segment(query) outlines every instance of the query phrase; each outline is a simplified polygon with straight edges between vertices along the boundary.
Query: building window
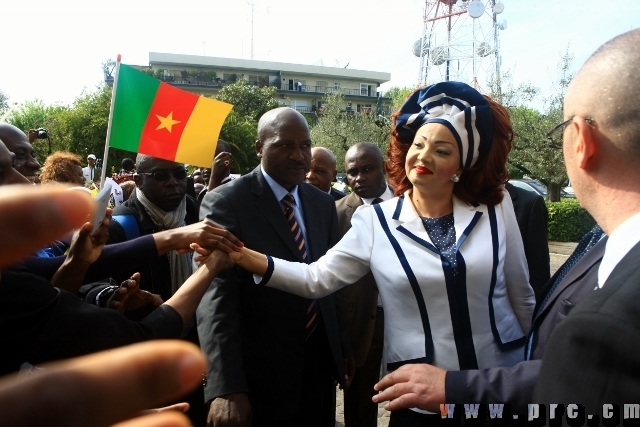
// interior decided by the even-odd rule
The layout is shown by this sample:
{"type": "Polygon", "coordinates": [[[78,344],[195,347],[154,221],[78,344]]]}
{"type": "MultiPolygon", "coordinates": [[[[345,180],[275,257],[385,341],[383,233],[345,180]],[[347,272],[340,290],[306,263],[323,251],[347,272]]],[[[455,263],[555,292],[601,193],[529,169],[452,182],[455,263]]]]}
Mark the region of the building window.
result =
{"type": "Polygon", "coordinates": [[[341,82],[334,82],[334,89],[336,90],[340,90],[341,88],[341,82]]]}
{"type": "Polygon", "coordinates": [[[363,96],[370,96],[370,85],[365,84],[361,83],[360,86],[360,95],[363,96]]]}
{"type": "Polygon", "coordinates": [[[256,75],[249,75],[248,78],[248,83],[249,85],[258,86],[258,76],[256,75]]]}
{"type": "Polygon", "coordinates": [[[370,114],[372,110],[372,104],[357,104],[357,111],[361,113],[363,113],[370,114]]]}

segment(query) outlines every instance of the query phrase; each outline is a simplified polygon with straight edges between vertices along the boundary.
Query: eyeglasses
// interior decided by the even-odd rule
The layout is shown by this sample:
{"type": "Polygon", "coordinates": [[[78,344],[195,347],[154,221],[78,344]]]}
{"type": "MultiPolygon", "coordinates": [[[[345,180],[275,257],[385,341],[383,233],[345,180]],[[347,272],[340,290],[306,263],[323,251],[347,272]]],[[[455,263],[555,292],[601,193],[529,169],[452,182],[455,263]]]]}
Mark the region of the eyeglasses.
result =
{"type": "MultiPolygon", "coordinates": [[[[566,128],[573,120],[576,116],[574,115],[569,118],[556,126],[550,131],[546,135],[549,142],[552,147],[557,148],[561,148],[562,146],[563,133],[566,128]]],[[[583,117],[584,119],[589,125],[593,126],[597,125],[594,119],[587,117],[583,117]]]]}
{"type": "Polygon", "coordinates": [[[177,180],[184,180],[187,176],[186,170],[182,169],[178,169],[176,170],[170,171],[150,172],[146,173],[142,172],[138,172],[137,175],[152,176],[157,181],[163,182],[169,180],[171,175],[177,180]]]}

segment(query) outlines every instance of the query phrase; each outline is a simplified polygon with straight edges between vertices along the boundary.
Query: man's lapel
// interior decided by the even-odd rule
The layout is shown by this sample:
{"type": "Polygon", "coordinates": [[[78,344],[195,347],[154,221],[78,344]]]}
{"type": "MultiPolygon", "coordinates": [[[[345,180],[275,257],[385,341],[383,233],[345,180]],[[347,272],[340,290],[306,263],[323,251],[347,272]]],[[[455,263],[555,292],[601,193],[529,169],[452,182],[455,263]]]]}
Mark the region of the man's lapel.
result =
{"type": "Polygon", "coordinates": [[[280,204],[260,170],[260,165],[252,173],[252,192],[256,197],[255,206],[258,211],[266,217],[270,225],[299,261],[303,262],[300,251],[297,249],[294,238],[288,223],[284,215],[284,212],[280,204]]]}
{"type": "Polygon", "coordinates": [[[346,196],[346,204],[347,208],[345,213],[347,218],[348,218],[349,224],[355,211],[358,207],[363,205],[361,198],[354,192],[346,196]]]}
{"type": "Polygon", "coordinates": [[[311,190],[310,184],[302,183],[298,187],[298,194],[301,201],[304,217],[306,233],[307,248],[310,252],[310,260],[314,260],[318,258],[317,255],[318,245],[322,240],[323,236],[321,235],[319,223],[326,220],[321,217],[321,209],[311,190]]]}
{"type": "MultiPolygon", "coordinates": [[[[549,299],[541,312],[537,313],[534,322],[538,319],[552,307],[560,294],[570,286],[582,279],[585,274],[592,268],[594,264],[598,262],[602,259],[606,245],[607,236],[604,236],[601,240],[592,247],[574,266],[566,275],[558,285],[549,299]]],[[[555,280],[559,272],[562,268],[562,265],[551,278],[548,283],[552,284],[555,280]]],[[[546,296],[546,291],[543,296],[546,296]]],[[[536,306],[536,312],[538,309],[536,306]]]]}

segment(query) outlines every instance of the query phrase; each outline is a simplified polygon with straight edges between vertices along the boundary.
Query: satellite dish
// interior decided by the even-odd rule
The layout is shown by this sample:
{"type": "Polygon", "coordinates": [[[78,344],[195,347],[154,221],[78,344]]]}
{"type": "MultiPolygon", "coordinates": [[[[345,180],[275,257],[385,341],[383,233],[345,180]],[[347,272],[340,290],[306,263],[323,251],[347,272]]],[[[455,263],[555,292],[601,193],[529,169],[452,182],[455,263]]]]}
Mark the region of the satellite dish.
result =
{"type": "Polygon", "coordinates": [[[414,55],[417,57],[421,57],[428,56],[429,52],[428,45],[422,46],[422,39],[419,39],[414,42],[412,50],[414,55]],[[419,51],[422,49],[422,52],[419,51]]]}
{"type": "Polygon", "coordinates": [[[476,49],[477,55],[481,57],[485,57],[488,56],[494,52],[493,48],[487,43],[485,42],[481,42],[476,49]]]}
{"type": "Polygon", "coordinates": [[[485,10],[485,6],[484,5],[481,1],[477,0],[472,1],[468,3],[468,8],[467,10],[469,15],[473,18],[480,18],[483,14],[485,10]]]}
{"type": "Polygon", "coordinates": [[[501,2],[496,2],[494,6],[493,7],[493,13],[497,15],[498,14],[502,13],[504,10],[504,4],[501,2]]]}
{"type": "Polygon", "coordinates": [[[504,19],[498,23],[498,27],[500,30],[504,30],[507,29],[507,21],[508,20],[504,19]]]}
{"type": "Polygon", "coordinates": [[[438,66],[444,64],[448,59],[448,53],[447,49],[443,46],[440,46],[433,49],[430,54],[432,64],[438,66]]]}

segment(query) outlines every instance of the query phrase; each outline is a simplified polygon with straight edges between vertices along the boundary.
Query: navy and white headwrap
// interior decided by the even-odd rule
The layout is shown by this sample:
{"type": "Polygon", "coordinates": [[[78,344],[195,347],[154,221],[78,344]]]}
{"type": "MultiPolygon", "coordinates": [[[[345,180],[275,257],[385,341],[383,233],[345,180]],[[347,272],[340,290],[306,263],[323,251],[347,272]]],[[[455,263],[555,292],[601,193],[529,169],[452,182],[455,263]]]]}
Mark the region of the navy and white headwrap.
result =
{"type": "Polygon", "coordinates": [[[491,144],[493,133],[493,119],[488,101],[474,88],[464,83],[448,81],[436,84],[423,88],[415,92],[409,97],[401,108],[396,120],[396,129],[402,142],[411,143],[420,127],[428,123],[439,123],[447,126],[454,136],[458,144],[462,169],[470,168],[487,153],[491,144]]]}

